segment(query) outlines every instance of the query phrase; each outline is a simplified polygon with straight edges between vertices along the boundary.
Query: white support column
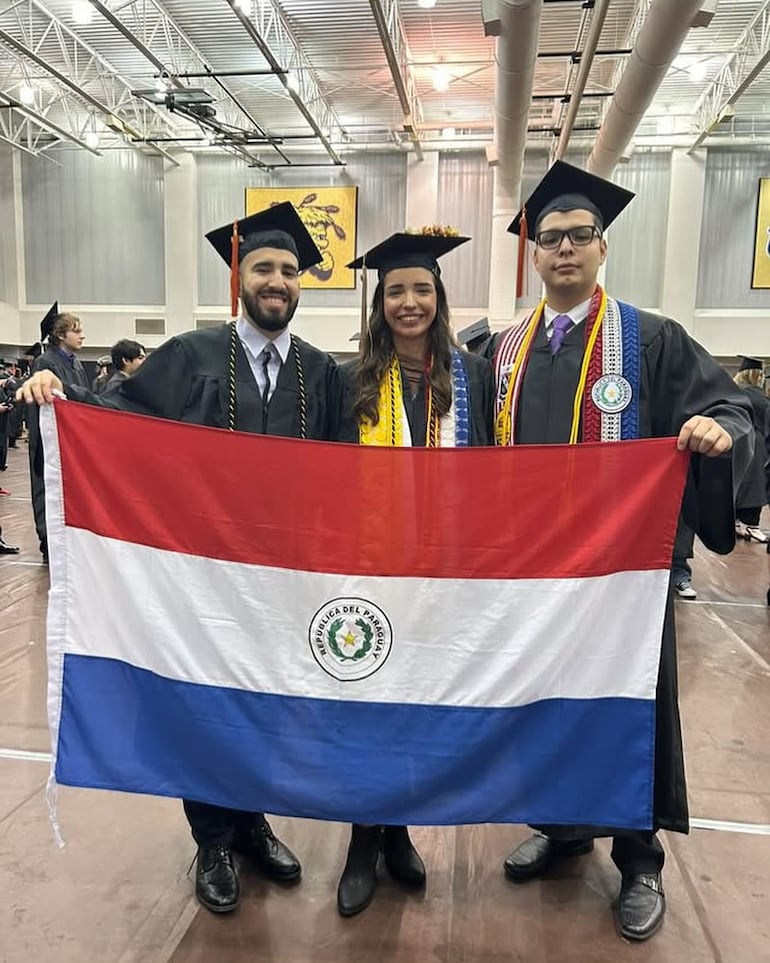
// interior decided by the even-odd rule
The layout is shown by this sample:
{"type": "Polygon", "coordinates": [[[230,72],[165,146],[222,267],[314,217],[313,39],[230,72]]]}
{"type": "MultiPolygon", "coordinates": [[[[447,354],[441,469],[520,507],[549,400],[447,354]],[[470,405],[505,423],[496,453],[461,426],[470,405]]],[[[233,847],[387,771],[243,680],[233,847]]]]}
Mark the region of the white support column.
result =
{"type": "Polygon", "coordinates": [[[489,296],[489,320],[492,325],[502,326],[510,323],[514,318],[516,302],[517,238],[506,231],[519,209],[519,198],[512,198],[507,192],[499,175],[499,168],[495,168],[495,178],[492,221],[489,296]]]}
{"type": "Polygon", "coordinates": [[[694,319],[696,306],[700,239],[705,187],[706,151],[699,151],[689,155],[683,148],[672,151],[672,161],[667,225],[665,239],[665,256],[660,308],[663,315],[676,319],[689,333],[694,333],[694,319]]]}
{"type": "Polygon", "coordinates": [[[16,156],[19,152],[7,147],[3,149],[2,163],[0,165],[0,209],[4,226],[0,240],[0,255],[3,259],[5,287],[0,305],[0,343],[11,345],[17,344],[21,341],[19,306],[20,301],[19,280],[19,258],[23,256],[23,249],[19,250],[20,228],[20,213],[19,209],[20,195],[16,190],[17,177],[20,183],[20,170],[16,156]]]}
{"type": "Polygon", "coordinates": [[[425,154],[422,162],[410,153],[407,162],[406,227],[415,228],[436,223],[438,206],[438,178],[439,152],[430,152],[425,154]]]}
{"type": "Polygon", "coordinates": [[[198,252],[199,248],[195,160],[192,154],[180,153],[177,158],[180,163],[178,167],[167,166],[165,173],[165,273],[166,295],[166,335],[170,336],[194,328],[194,316],[198,299],[198,252]]]}

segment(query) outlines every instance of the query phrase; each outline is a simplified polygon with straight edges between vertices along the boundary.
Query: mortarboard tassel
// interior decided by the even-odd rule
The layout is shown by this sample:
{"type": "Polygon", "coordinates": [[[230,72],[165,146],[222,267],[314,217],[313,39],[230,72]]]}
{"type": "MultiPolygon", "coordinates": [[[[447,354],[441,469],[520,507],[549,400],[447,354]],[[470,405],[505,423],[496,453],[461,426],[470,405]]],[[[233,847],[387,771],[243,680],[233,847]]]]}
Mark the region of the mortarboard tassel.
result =
{"type": "Polygon", "coordinates": [[[233,231],[231,241],[231,261],[230,284],[231,310],[231,317],[235,319],[238,315],[239,293],[239,248],[238,221],[233,221],[233,231]]]}
{"type": "Polygon", "coordinates": [[[517,273],[516,296],[517,299],[523,296],[526,292],[526,253],[528,237],[528,229],[526,213],[526,207],[523,207],[520,219],[517,265],[517,273]]]}

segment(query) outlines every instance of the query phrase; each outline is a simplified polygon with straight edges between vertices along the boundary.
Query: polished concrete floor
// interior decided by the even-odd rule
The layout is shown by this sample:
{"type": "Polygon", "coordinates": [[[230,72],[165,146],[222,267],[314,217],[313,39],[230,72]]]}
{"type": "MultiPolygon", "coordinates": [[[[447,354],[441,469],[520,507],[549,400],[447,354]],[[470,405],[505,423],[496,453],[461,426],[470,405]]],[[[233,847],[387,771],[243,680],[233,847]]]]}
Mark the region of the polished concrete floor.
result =
{"type": "Polygon", "coordinates": [[[604,840],[593,854],[571,863],[553,878],[519,887],[505,882],[501,860],[528,832],[525,827],[487,826],[418,829],[413,834],[428,867],[427,891],[416,898],[384,879],[373,904],[359,917],[343,921],[335,911],[336,882],[344,860],[348,832],[344,826],[276,818],[274,825],[304,862],[303,882],[291,889],[280,888],[244,871],[242,905],[235,914],[219,918],[197,907],[187,870],[195,852],[179,805],[176,801],[63,788],[59,795],[59,817],[67,846],[59,850],[52,837],[46,806],[48,732],[46,726],[44,626],[48,572],[40,563],[29,505],[25,444],[9,453],[9,468],[0,481],[13,495],[0,497],[0,520],[6,540],[23,548],[19,557],[0,557],[0,963],[139,963],[367,961],[579,963],[584,961],[657,963],[768,963],[770,956],[770,611],[765,602],[770,576],[770,558],[761,546],[741,543],[732,555],[721,559],[700,550],[694,564],[697,602],[678,602],[681,695],[693,828],[691,835],[665,837],[668,913],[664,928],[648,943],[633,946],[617,937],[611,907],[619,882],[604,840]]]}

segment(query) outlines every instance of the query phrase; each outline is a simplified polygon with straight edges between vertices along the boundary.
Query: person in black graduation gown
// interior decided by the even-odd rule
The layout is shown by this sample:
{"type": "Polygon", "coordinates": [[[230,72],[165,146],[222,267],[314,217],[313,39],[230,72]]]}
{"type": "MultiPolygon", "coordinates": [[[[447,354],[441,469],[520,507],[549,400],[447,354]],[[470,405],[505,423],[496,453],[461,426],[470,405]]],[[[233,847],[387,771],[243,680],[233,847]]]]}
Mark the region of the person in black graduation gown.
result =
{"type": "MultiPolygon", "coordinates": [[[[336,432],[337,377],[335,360],[287,331],[300,297],[300,273],[322,257],[291,204],[287,202],[246,218],[236,225],[238,271],[236,278],[243,310],[237,321],[216,328],[193,331],[174,337],[155,350],[135,373],[109,394],[95,395],[86,388],[68,388],[67,396],[76,400],[201,425],[257,433],[322,440],[333,438],[336,432]]],[[[233,911],[239,903],[239,880],[233,860],[234,849],[266,875],[281,882],[294,882],[301,876],[301,865],[293,853],[274,835],[263,813],[237,811],[195,800],[184,800],[184,809],[198,847],[195,894],[205,907],[218,913],[233,911]]],[[[55,377],[40,372],[22,388],[25,400],[41,403],[52,400],[52,391],[62,386],[55,377]]],[[[207,238],[229,266],[233,244],[233,224],[208,233],[207,238]]]]}
{"type": "MultiPolygon", "coordinates": [[[[348,266],[354,268],[375,268],[379,277],[359,358],[341,367],[342,393],[339,440],[367,445],[436,447],[492,444],[493,378],[487,360],[460,350],[452,339],[446,292],[440,277],[438,257],[469,239],[396,233],[348,266]]],[[[404,826],[353,825],[345,866],[338,885],[337,906],[343,917],[359,913],[370,904],[376,889],[376,867],[381,852],[391,877],[415,889],[425,885],[425,867],[404,826]]]]}
{"type": "MultiPolygon", "coordinates": [[[[677,447],[693,452],[682,515],[710,550],[727,554],[734,545],[734,487],[751,459],[751,427],[745,399],[710,355],[675,321],[605,300],[596,278],[608,250],[602,232],[634,195],[569,165],[557,161],[509,229],[519,234],[525,215],[529,237],[535,240],[533,260],[545,286],[546,299],[518,331],[532,331],[531,348],[523,350],[518,402],[514,408],[512,359],[516,354],[514,329],[491,338],[483,352],[494,361],[498,418],[496,427],[499,444],[562,444],[574,440],[611,440],[611,412],[621,418],[624,407],[632,405],[638,421],[628,437],[677,437],[677,447]],[[636,370],[637,383],[634,391],[624,376],[608,375],[613,397],[587,389],[575,425],[572,412],[590,329],[601,321],[603,305],[607,308],[602,322],[605,330],[611,317],[620,318],[622,332],[638,331],[638,341],[623,362],[636,370]],[[591,438],[604,414],[601,437],[591,438]]],[[[590,826],[570,827],[542,826],[504,861],[507,878],[520,883],[543,875],[555,862],[592,850],[594,836],[614,836],[612,856],[623,877],[617,911],[620,932],[628,938],[642,940],[652,935],[664,921],[665,899],[661,882],[664,853],[655,833],[590,826]]],[[[677,672],[673,609],[670,593],[665,617],[656,704],[656,736],[653,827],[687,833],[689,826],[677,690],[677,672]]]]}
{"type": "Polygon", "coordinates": [[[770,402],[762,390],[764,380],[762,359],[742,356],[739,370],[734,378],[735,383],[745,391],[751,405],[755,439],[755,449],[752,464],[743,481],[737,494],[736,505],[737,509],[736,532],[741,538],[767,545],[770,552],[768,537],[759,526],[762,507],[770,502],[770,402]]]}
{"type": "MultiPolygon", "coordinates": [[[[77,386],[85,388],[88,384],[88,377],[85,369],[77,357],[85,339],[80,319],[71,313],[59,313],[58,302],[55,302],[40,323],[41,341],[48,342],[46,349],[32,363],[32,373],[46,370],[52,372],[65,387],[77,386]]],[[[48,551],[45,512],[45,492],[43,468],[43,454],[36,406],[31,406],[27,411],[29,439],[29,450],[32,503],[36,529],[43,561],[48,562],[48,551]]]]}

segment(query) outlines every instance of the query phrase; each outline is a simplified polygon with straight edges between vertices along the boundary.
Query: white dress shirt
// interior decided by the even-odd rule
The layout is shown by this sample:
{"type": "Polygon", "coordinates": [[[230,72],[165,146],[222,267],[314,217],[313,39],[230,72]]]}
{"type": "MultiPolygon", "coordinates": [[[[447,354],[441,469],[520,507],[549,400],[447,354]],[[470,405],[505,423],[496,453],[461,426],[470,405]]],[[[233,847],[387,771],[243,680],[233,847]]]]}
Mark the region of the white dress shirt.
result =
{"type": "Polygon", "coordinates": [[[549,343],[553,332],[553,323],[555,318],[560,315],[568,315],[576,326],[580,324],[587,318],[591,302],[591,297],[565,312],[560,312],[555,310],[546,303],[544,313],[545,332],[549,343]]]}
{"type": "Polygon", "coordinates": [[[264,367],[264,353],[266,349],[270,351],[270,360],[268,366],[268,372],[270,380],[270,390],[268,396],[268,402],[273,395],[282,364],[286,361],[290,350],[290,336],[288,328],[284,329],[275,339],[270,339],[243,318],[239,318],[236,323],[236,331],[244,349],[261,396],[265,389],[264,367]]]}

